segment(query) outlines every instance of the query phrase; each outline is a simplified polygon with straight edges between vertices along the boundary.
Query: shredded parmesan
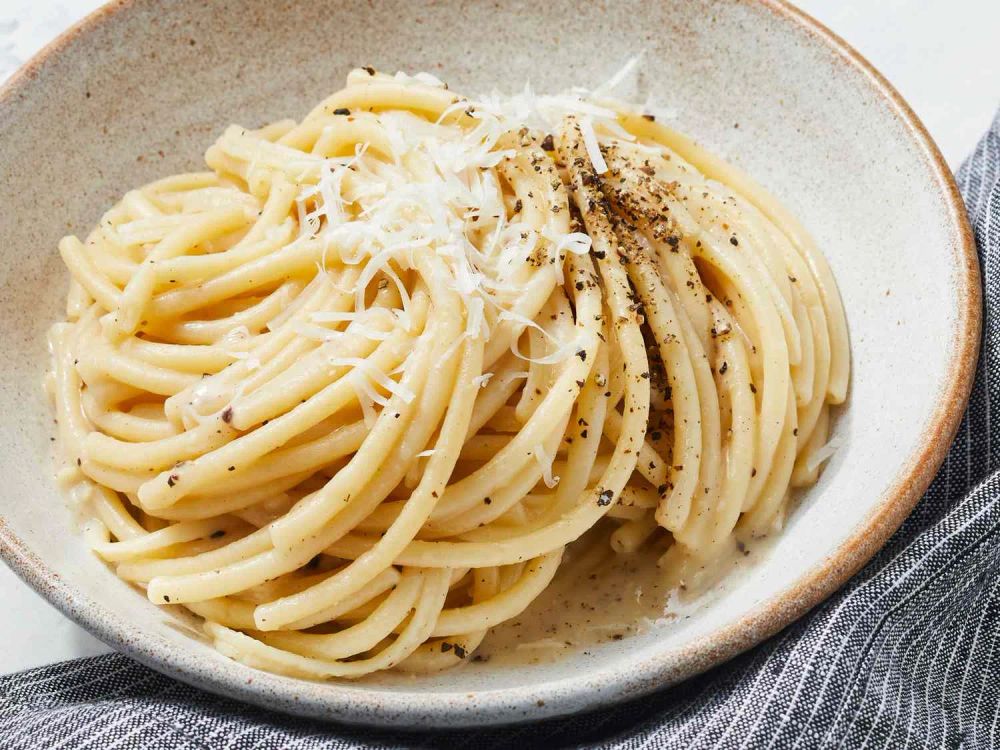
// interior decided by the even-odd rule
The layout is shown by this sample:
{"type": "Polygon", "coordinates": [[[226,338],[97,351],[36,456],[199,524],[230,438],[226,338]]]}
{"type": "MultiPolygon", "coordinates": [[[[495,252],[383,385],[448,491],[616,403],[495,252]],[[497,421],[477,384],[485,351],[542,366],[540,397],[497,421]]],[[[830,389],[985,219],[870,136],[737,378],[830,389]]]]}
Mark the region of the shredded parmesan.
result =
{"type": "Polygon", "coordinates": [[[492,377],[493,377],[494,373],[488,372],[475,377],[472,380],[473,384],[481,388],[485,388],[492,377]]]}
{"type": "Polygon", "coordinates": [[[567,360],[579,351],[578,339],[575,337],[565,342],[561,342],[541,326],[530,319],[513,311],[505,310],[500,313],[499,319],[512,321],[518,324],[519,328],[515,328],[516,335],[513,340],[511,346],[512,353],[519,358],[532,363],[544,365],[553,364],[567,360]],[[555,349],[550,354],[540,357],[532,357],[521,352],[518,343],[520,334],[526,328],[531,328],[539,331],[554,343],[555,349]]]}
{"type": "Polygon", "coordinates": [[[595,171],[599,175],[607,172],[608,168],[601,151],[591,118],[585,117],[580,122],[580,126],[584,144],[595,171]]]}
{"type": "MultiPolygon", "coordinates": [[[[331,365],[351,368],[350,375],[355,377],[355,381],[365,382],[372,381],[385,390],[407,403],[412,402],[415,397],[414,392],[394,380],[368,360],[354,357],[334,357],[329,360],[331,365]]],[[[383,406],[389,402],[383,397],[372,391],[371,399],[383,406]]]]}
{"type": "Polygon", "coordinates": [[[622,67],[605,82],[594,89],[593,94],[596,98],[610,93],[617,90],[624,81],[632,72],[637,70],[644,53],[644,50],[628,59],[622,67]]]}
{"type": "Polygon", "coordinates": [[[805,463],[806,469],[810,472],[814,471],[822,464],[834,455],[839,448],[843,445],[844,441],[843,437],[839,435],[835,435],[826,443],[822,446],[816,449],[807,459],[805,463]]]}
{"type": "Polygon", "coordinates": [[[549,489],[553,488],[560,482],[560,477],[552,475],[552,467],[554,456],[549,456],[542,445],[538,444],[532,451],[533,455],[541,468],[543,472],[543,481],[549,489]]]}
{"type": "Polygon", "coordinates": [[[360,374],[356,371],[351,371],[348,375],[351,384],[354,389],[361,407],[366,428],[371,429],[374,425],[377,419],[377,413],[373,405],[378,396],[363,377],[356,377],[360,374]]]}
{"type": "MultiPolygon", "coordinates": [[[[334,342],[347,332],[382,341],[399,325],[412,332],[411,285],[420,254],[431,253],[443,262],[448,277],[441,280],[459,296],[464,308],[464,330],[447,355],[465,339],[489,340],[498,325],[514,323],[513,354],[539,366],[566,361],[581,349],[575,337],[563,342],[516,309],[526,267],[532,257],[545,257],[557,284],[563,284],[566,255],[585,255],[591,250],[591,238],[583,232],[562,232],[549,222],[537,229],[509,216],[503,186],[492,169],[515,152],[499,147],[504,137],[525,127],[548,134],[568,115],[579,121],[586,149],[598,174],[608,170],[600,148],[600,137],[633,138],[620,126],[612,95],[639,66],[637,56],[593,92],[578,88],[558,95],[537,95],[528,84],[515,95],[492,94],[472,99],[457,98],[433,123],[413,112],[394,110],[363,115],[377,119],[391,152],[390,160],[371,152],[367,143],[357,146],[353,155],[325,158],[306,154],[301,167],[319,176],[315,183],[302,186],[297,202],[302,238],[322,242],[322,268],[327,269],[327,254],[335,253],[339,263],[359,267],[352,310],[316,312],[294,324],[297,334],[323,342],[334,342]],[[370,285],[390,281],[399,293],[400,309],[388,327],[365,316],[370,285]],[[541,331],[550,343],[544,356],[532,357],[519,351],[519,335],[527,328],[541,331]],[[461,112],[472,126],[456,127],[455,115],[461,112]],[[421,164],[418,180],[412,169],[421,164]]],[[[250,139],[237,132],[229,134],[239,148],[250,150],[264,168],[283,147],[250,139]]],[[[393,77],[376,75],[377,82],[446,88],[440,80],[426,73],[398,74],[393,77]]],[[[379,403],[376,387],[391,391],[399,385],[388,374],[365,372],[360,375],[372,391],[371,403],[379,403]]],[[[349,85],[363,85],[372,78],[365,70],[352,72],[349,85]]],[[[476,382],[485,387],[488,377],[476,382]]]]}

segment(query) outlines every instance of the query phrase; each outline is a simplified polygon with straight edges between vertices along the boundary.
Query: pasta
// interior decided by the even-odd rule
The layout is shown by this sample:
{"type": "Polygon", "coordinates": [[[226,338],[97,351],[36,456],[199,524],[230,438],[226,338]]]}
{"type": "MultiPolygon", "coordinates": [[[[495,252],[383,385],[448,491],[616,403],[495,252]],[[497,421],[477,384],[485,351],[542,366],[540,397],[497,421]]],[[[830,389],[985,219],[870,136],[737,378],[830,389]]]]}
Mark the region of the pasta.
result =
{"type": "Polygon", "coordinates": [[[60,482],[86,519],[84,531],[95,552],[158,604],[181,605],[199,617],[218,651],[257,668],[311,678],[355,678],[378,670],[433,671],[467,660],[491,628],[518,615],[543,593],[564,560],[564,548],[592,528],[614,554],[663,554],[659,564],[675,573],[720,555],[736,540],[769,535],[781,526],[793,488],[812,485],[829,453],[830,409],[846,399],[850,365],[844,312],[829,267],[795,219],[749,179],[648,115],[599,94],[461,98],[431,76],[386,75],[362,68],[300,122],[282,121],[255,130],[232,125],[206,152],[209,171],[172,176],[125,194],[84,241],[67,236],[58,247],[71,276],[65,321],[53,326],[51,387],[59,424],[60,482]]]}

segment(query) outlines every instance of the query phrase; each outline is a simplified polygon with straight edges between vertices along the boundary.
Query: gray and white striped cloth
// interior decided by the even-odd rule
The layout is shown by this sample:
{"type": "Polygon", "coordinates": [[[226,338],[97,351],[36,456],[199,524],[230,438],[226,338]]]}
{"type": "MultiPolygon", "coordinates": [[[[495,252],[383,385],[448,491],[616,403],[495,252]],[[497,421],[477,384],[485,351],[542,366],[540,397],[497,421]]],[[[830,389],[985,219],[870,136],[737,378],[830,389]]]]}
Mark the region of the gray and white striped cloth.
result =
{"type": "Polygon", "coordinates": [[[83,659],[0,678],[0,748],[198,749],[408,747],[501,747],[712,748],[1000,748],[1000,521],[999,422],[988,420],[989,403],[1000,399],[1000,279],[989,274],[1000,260],[1000,114],[958,176],[976,237],[985,280],[985,311],[983,351],[970,406],[944,467],[914,512],[881,553],[838,594],[775,638],[731,662],[674,688],[614,709],[522,727],[465,732],[411,733],[364,730],[275,714],[206,693],[164,677],[119,654],[83,659]]]}

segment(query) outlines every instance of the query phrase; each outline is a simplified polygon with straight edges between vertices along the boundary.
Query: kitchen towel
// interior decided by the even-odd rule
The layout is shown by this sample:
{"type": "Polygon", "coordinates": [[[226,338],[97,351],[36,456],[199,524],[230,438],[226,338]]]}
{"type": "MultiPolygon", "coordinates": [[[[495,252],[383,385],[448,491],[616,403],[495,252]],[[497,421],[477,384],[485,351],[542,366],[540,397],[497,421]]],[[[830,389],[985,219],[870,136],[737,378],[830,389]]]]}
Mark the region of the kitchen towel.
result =
{"type": "Polygon", "coordinates": [[[957,175],[976,239],[984,281],[983,347],[970,405],[944,466],[921,502],[883,550],[836,595],[769,641],[710,672],[653,696],[588,714],[511,728],[444,732],[375,731],[290,717],[214,696],[160,675],[119,654],[71,661],[0,678],[0,746],[6,750],[91,747],[100,750],[214,750],[431,747],[472,748],[591,747],[658,750],[673,748],[851,748],[943,748],[967,750],[1000,747],[1000,480],[1000,421],[991,421],[992,404],[1000,404],[1000,276],[994,271],[1000,262],[1000,112],[989,131],[957,175]]]}

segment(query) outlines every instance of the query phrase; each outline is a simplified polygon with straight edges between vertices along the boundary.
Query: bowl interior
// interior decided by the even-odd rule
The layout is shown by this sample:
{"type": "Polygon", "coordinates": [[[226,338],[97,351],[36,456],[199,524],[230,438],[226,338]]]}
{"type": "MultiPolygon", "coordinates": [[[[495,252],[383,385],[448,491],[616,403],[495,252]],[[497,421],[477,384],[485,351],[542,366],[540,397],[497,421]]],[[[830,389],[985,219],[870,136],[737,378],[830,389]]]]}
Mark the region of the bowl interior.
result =
{"type": "Polygon", "coordinates": [[[826,594],[880,545],[934,472],[963,406],[978,315],[974,268],[949,189],[930,147],[866,69],[780,5],[739,0],[599,3],[380,3],[360,10],[350,3],[199,2],[138,0],[92,21],[9,86],[0,109],[0,202],[6,211],[0,226],[0,306],[6,362],[0,389],[0,471],[5,479],[0,504],[8,558],[37,589],[99,636],[151,665],[212,689],[284,709],[353,721],[418,725],[496,723],[577,710],[640,693],[699,671],[768,635],[826,594]],[[54,485],[49,446],[55,427],[42,394],[46,327],[60,315],[67,277],[55,247],[61,234],[86,232],[109,204],[127,189],[166,174],[202,168],[201,154],[228,122],[256,125],[286,116],[300,117],[357,65],[435,73],[463,93],[518,88],[528,79],[540,91],[601,82],[639,50],[645,52],[640,84],[677,115],[671,124],[735,162],[777,195],[805,223],[830,261],[841,288],[850,325],[854,368],[849,406],[835,425],[844,442],[815,487],[805,493],[770,551],[685,618],[663,623],[644,634],[566,655],[553,663],[520,668],[484,663],[416,680],[389,675],[347,685],[300,682],[252,671],[217,655],[181,618],[151,605],[87,552],[54,485]]]}

